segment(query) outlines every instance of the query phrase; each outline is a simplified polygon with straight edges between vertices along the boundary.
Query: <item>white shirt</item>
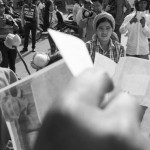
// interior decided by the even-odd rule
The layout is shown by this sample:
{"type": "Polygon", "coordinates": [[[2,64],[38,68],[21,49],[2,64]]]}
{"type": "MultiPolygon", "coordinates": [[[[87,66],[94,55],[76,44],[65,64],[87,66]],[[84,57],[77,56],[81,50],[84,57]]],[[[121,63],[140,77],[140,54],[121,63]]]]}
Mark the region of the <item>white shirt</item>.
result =
{"type": "Polygon", "coordinates": [[[137,14],[134,12],[125,17],[124,21],[121,26],[120,28],[120,32],[123,34],[127,32],[128,32],[127,48],[126,50],[127,54],[132,55],[147,55],[149,52],[149,46],[148,39],[150,36],[150,15],[145,12],[139,12],[138,10],[137,14]],[[145,27],[143,28],[140,22],[141,17],[144,17],[146,20],[145,27]],[[138,20],[138,22],[130,24],[130,20],[135,16],[135,13],[138,20]]]}
{"type": "Polygon", "coordinates": [[[80,5],[76,3],[73,8],[73,21],[77,22],[76,21],[76,16],[78,12],[79,11],[81,6],[80,5]]]}

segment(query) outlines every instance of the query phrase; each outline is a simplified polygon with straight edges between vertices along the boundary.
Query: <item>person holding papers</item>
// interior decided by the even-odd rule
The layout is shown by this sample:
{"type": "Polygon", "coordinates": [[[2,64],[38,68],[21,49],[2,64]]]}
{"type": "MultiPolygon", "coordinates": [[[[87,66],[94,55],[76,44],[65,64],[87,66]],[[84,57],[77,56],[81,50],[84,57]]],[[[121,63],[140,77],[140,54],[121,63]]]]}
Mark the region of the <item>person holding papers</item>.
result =
{"type": "Polygon", "coordinates": [[[135,12],[132,13],[125,17],[124,21],[120,28],[120,32],[123,34],[126,34],[124,33],[128,32],[127,49],[126,48],[127,56],[131,56],[145,59],[149,59],[148,54],[149,56],[149,46],[148,39],[150,36],[150,15],[146,13],[146,10],[148,10],[149,4],[148,0],[135,0],[135,12]]]}
{"type": "Polygon", "coordinates": [[[101,12],[103,13],[98,14],[95,18],[93,22],[93,26],[95,33],[92,38],[92,40],[87,42],[86,45],[88,49],[90,54],[93,61],[94,62],[95,57],[95,53],[97,52],[105,56],[110,58],[111,59],[115,62],[118,63],[120,57],[126,56],[125,55],[124,47],[118,42],[112,39],[111,37],[115,28],[115,21],[112,15],[106,12],[101,12]]]}

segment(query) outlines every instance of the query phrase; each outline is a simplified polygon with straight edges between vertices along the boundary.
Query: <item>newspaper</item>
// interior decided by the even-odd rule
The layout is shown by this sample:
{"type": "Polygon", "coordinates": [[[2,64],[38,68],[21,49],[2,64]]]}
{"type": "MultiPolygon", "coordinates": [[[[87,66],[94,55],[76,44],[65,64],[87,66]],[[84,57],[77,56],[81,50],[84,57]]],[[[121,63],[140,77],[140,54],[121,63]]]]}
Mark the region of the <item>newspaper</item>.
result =
{"type": "Polygon", "coordinates": [[[132,95],[136,98],[139,104],[149,107],[150,105],[150,100],[149,102],[150,96],[150,61],[148,60],[132,57],[123,57],[119,60],[118,64],[114,63],[112,60],[107,58],[108,57],[103,56],[100,54],[96,53],[95,61],[94,65],[95,67],[106,71],[108,74],[113,80],[115,87],[119,88],[121,90],[127,92],[132,95]]]}

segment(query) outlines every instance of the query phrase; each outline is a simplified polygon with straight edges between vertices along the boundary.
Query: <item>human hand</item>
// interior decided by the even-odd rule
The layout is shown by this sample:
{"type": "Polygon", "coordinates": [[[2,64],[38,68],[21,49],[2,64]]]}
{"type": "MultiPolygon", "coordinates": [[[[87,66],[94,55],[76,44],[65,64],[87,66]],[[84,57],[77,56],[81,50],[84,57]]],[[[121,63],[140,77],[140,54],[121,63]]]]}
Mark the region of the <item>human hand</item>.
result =
{"type": "Polygon", "coordinates": [[[145,23],[146,21],[144,17],[142,17],[140,21],[141,24],[143,28],[145,27],[145,23]]]}
{"type": "Polygon", "coordinates": [[[55,103],[45,118],[41,129],[40,130],[39,135],[35,144],[34,150],[40,150],[44,147],[47,150],[51,149],[56,150],[68,150],[72,149],[83,150],[123,150],[145,150],[149,149],[148,143],[141,134],[139,126],[139,111],[138,106],[133,98],[126,93],[117,93],[112,97],[110,102],[105,105],[102,110],[100,106],[104,99],[105,94],[113,90],[113,84],[111,79],[106,75],[108,74],[92,69],[85,72],[78,77],[73,79],[68,86],[56,100],[55,103]]]}
{"type": "Polygon", "coordinates": [[[137,17],[136,19],[136,15],[130,20],[130,24],[138,22],[137,17]]]}

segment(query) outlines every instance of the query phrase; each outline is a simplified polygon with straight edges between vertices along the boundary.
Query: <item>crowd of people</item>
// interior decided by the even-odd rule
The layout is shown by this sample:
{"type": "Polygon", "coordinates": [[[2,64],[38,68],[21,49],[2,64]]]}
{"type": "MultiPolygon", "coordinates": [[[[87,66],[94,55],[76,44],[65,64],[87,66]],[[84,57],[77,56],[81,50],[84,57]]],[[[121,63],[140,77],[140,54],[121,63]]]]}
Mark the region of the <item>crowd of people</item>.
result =
{"type": "MultiPolygon", "coordinates": [[[[90,69],[83,73],[78,77],[74,78],[68,86],[56,100],[54,107],[46,116],[36,141],[34,149],[39,150],[44,148],[48,150],[53,149],[68,150],[73,149],[92,150],[103,149],[108,150],[112,149],[137,150],[145,150],[149,149],[149,143],[141,133],[139,125],[141,120],[138,118],[142,118],[148,106],[141,106],[137,105],[134,99],[126,93],[121,93],[119,92],[113,96],[111,102],[102,107],[100,105],[104,99],[104,95],[114,89],[112,81],[106,74],[96,70],[90,69]],[[123,125],[122,118],[126,119],[126,125],[123,125]],[[141,113],[137,110],[140,107],[141,113]],[[116,107],[120,109],[115,110],[116,107]]],[[[74,0],[73,15],[73,21],[78,27],[78,37],[84,41],[86,45],[92,60],[94,64],[96,52],[106,56],[118,64],[120,57],[135,57],[148,60],[149,58],[149,51],[150,25],[149,0],[134,0],[134,4],[132,7],[127,0],[74,0]],[[126,34],[127,40],[127,45],[126,50],[121,43],[121,34],[126,34]]],[[[15,34],[19,29],[24,31],[24,48],[19,52],[23,53],[28,51],[29,33],[32,32],[32,52],[36,52],[36,29],[43,25],[42,30],[47,31],[48,28],[61,28],[64,22],[63,14],[57,8],[55,1],[51,0],[46,0],[44,5],[40,0],[26,0],[22,8],[20,21],[15,19],[16,15],[13,9],[12,0],[8,0],[7,6],[2,0],[0,0],[0,67],[5,68],[10,68],[14,73],[16,72],[15,63],[17,52],[13,49],[7,47],[5,43],[6,36],[10,33],[15,34]]],[[[6,142],[1,142],[0,145],[5,147],[10,137],[5,124],[1,126],[1,134],[5,134],[7,138],[2,135],[0,140],[6,142]]],[[[49,34],[48,39],[51,48],[49,56],[51,57],[56,56],[57,47],[49,34]]],[[[1,114],[0,119],[4,122],[2,115],[1,114]]]]}

